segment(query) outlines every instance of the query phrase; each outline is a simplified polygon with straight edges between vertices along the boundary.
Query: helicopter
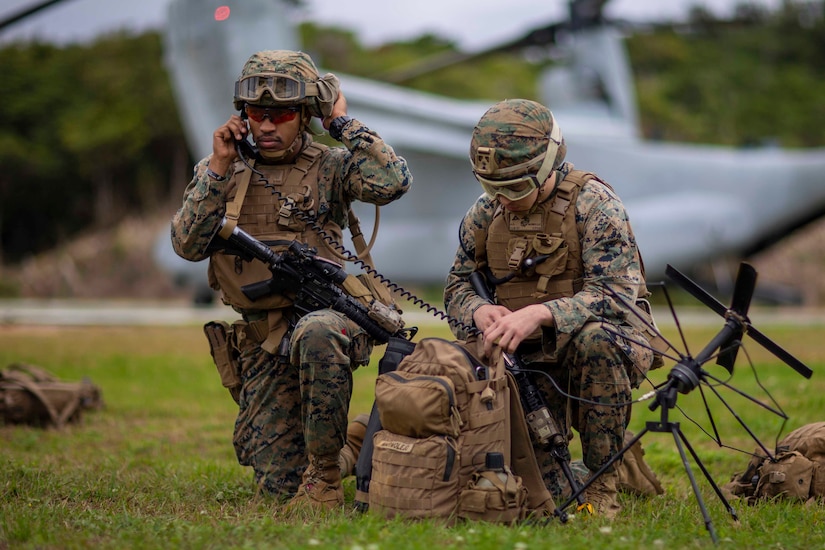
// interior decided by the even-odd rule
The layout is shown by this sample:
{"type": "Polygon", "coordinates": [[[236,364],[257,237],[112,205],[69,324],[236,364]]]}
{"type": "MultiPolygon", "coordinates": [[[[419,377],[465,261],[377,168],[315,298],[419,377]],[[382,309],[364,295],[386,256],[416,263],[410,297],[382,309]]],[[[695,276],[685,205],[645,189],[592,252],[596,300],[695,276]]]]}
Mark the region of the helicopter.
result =
{"type": "MultiPolygon", "coordinates": [[[[650,281],[663,278],[667,264],[689,273],[718,261],[746,257],[764,249],[792,231],[825,215],[825,149],[786,150],[770,146],[745,148],[652,141],[642,137],[630,64],[620,30],[602,15],[608,0],[569,0],[567,19],[544,25],[498,48],[509,49],[554,45],[563,61],[550,66],[539,78],[539,97],[531,98],[550,106],[568,144],[567,162],[596,173],[610,183],[626,206],[650,281]]],[[[378,238],[371,253],[379,272],[399,283],[443,284],[457,248],[459,220],[481,192],[468,163],[469,139],[476,121],[500,97],[485,101],[455,99],[375,80],[337,73],[347,98],[349,114],[376,130],[408,163],[415,179],[411,190],[400,200],[381,208],[378,238]]],[[[284,0],[170,0],[164,32],[164,54],[190,152],[197,159],[211,152],[211,133],[232,114],[231,92],[240,69],[251,54],[264,49],[302,49],[295,27],[295,3],[284,0]],[[229,7],[231,16],[218,19],[214,10],[229,7]]],[[[154,245],[154,260],[176,279],[191,285],[206,297],[206,262],[191,263],[175,256],[165,230],[154,245]]],[[[374,209],[354,204],[366,234],[376,222],[374,209]]]]}
{"type": "MultiPolygon", "coordinates": [[[[566,63],[554,65],[540,77],[540,101],[551,107],[568,144],[567,161],[601,175],[613,186],[627,207],[650,280],[663,276],[667,264],[686,270],[722,258],[739,257],[756,252],[792,230],[825,214],[824,150],[790,151],[769,147],[739,148],[646,141],[641,135],[631,70],[620,31],[601,17],[606,0],[582,0],[569,2],[570,19],[540,28],[506,46],[512,49],[551,40],[564,30],[566,63]]],[[[380,232],[372,254],[380,271],[393,280],[423,283],[443,282],[458,245],[458,223],[479,192],[468,159],[469,137],[476,122],[493,102],[460,100],[339,73],[351,114],[377,130],[410,165],[415,183],[404,199],[381,208],[380,232]]],[[[217,23],[203,0],[172,0],[169,11],[166,58],[177,91],[186,91],[179,104],[193,153],[201,157],[211,151],[211,132],[229,116],[227,99],[239,69],[250,54],[260,49],[301,49],[287,14],[290,6],[267,0],[247,0],[232,6],[232,17],[217,23]]],[[[374,221],[371,209],[356,210],[368,228],[374,221]]]]}

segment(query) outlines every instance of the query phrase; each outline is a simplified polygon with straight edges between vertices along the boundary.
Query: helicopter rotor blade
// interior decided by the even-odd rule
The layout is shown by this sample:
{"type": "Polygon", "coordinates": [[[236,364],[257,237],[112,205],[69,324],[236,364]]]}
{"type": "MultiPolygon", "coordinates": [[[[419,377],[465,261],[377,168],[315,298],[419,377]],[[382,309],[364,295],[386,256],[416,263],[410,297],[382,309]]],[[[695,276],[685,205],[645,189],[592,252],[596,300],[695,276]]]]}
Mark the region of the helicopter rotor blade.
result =
{"type": "Polygon", "coordinates": [[[47,0],[28,8],[25,8],[1,20],[0,21],[0,30],[19,22],[40,11],[53,5],[63,2],[65,0],[47,0]]]}
{"type": "Polygon", "coordinates": [[[376,78],[396,84],[401,84],[419,76],[454,65],[498,53],[508,52],[536,46],[546,46],[555,44],[560,33],[577,31],[607,23],[602,14],[605,4],[610,0],[570,0],[568,4],[568,18],[564,20],[533,29],[515,40],[499,44],[486,49],[470,53],[448,51],[425,58],[414,63],[376,76],[376,78]]]}

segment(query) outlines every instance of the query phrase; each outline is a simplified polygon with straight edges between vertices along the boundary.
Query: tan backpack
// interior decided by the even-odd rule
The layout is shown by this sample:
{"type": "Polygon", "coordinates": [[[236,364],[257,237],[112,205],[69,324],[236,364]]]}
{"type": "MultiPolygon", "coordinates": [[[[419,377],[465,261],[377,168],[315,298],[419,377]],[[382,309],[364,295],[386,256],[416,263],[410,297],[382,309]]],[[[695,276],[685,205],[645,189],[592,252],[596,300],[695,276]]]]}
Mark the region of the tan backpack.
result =
{"type": "Polygon", "coordinates": [[[529,440],[523,411],[515,392],[515,383],[505,370],[503,360],[486,364],[478,359],[474,343],[426,337],[416,344],[415,349],[401,361],[396,370],[380,375],[376,382],[376,406],[383,429],[375,433],[368,509],[385,517],[440,518],[450,524],[459,519],[512,523],[532,514],[552,514],[555,509],[551,496],[544,486],[529,440]]]}
{"type": "Polygon", "coordinates": [[[79,421],[84,410],[103,408],[103,402],[100,388],[87,379],[77,382],[60,381],[53,375],[40,367],[17,363],[0,370],[0,422],[8,424],[26,424],[41,427],[49,426],[60,428],[68,423],[79,421]]]}
{"type": "Polygon", "coordinates": [[[722,488],[735,496],[745,498],[750,505],[760,500],[768,500],[782,498],[813,503],[825,499],[825,422],[816,422],[801,427],[793,431],[780,441],[776,448],[774,460],[767,458],[761,448],[757,448],[745,471],[733,475],[731,481],[722,488]]]}

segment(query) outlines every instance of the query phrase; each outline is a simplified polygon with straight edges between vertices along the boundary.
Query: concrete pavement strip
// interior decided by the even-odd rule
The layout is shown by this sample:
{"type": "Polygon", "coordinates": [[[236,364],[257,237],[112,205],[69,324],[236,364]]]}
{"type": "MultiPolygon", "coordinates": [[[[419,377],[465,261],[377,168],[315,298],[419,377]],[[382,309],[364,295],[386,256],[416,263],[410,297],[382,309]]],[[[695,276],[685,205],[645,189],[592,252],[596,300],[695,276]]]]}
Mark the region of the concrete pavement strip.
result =
{"type": "MultiPolygon", "coordinates": [[[[230,307],[219,305],[200,307],[181,302],[125,300],[52,300],[20,299],[16,300],[0,300],[0,325],[47,325],[70,326],[119,325],[153,326],[199,325],[212,320],[233,321],[239,317],[230,307]]],[[[786,307],[781,308],[755,307],[748,313],[752,324],[756,326],[784,325],[825,326],[825,310],[819,309],[786,307]]],[[[681,326],[722,324],[722,318],[705,307],[675,307],[681,326]]],[[[405,323],[410,326],[447,324],[446,322],[422,310],[415,310],[408,307],[404,311],[405,323]]],[[[671,326],[675,324],[669,308],[654,308],[654,315],[659,326],[671,326]]]]}

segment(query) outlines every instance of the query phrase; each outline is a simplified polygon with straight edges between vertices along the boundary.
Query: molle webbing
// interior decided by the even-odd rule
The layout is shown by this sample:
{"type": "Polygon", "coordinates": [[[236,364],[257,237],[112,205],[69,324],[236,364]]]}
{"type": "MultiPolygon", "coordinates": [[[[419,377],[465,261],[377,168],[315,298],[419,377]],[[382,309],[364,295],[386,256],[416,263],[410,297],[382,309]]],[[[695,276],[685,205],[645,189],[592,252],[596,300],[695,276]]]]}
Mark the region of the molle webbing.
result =
{"type": "MultiPolygon", "coordinates": [[[[253,186],[252,197],[253,208],[248,208],[242,213],[253,171],[240,160],[235,163],[234,179],[236,183],[234,196],[226,204],[226,222],[220,233],[221,237],[228,238],[239,223],[246,226],[255,225],[266,226],[271,218],[274,192],[270,187],[276,188],[286,202],[295,201],[296,197],[292,190],[296,188],[303,192],[304,196],[308,195],[309,188],[301,188],[301,183],[327,147],[311,142],[301,153],[294,164],[276,165],[272,166],[273,170],[266,169],[266,178],[270,186],[262,185],[253,186]],[[285,185],[279,189],[285,178],[285,185]],[[270,195],[261,199],[266,194],[270,195]],[[241,215],[245,215],[242,221],[241,215]]],[[[318,202],[316,197],[306,208],[311,208],[318,202]]],[[[246,229],[246,231],[254,235],[253,228],[246,229]]],[[[250,162],[254,168],[254,159],[250,162]]],[[[265,233],[265,228],[260,234],[265,233]]]]}
{"type": "MultiPolygon", "coordinates": [[[[594,177],[591,173],[573,170],[557,186],[551,199],[538,207],[532,213],[520,216],[498,209],[487,231],[486,239],[477,242],[477,251],[482,245],[486,252],[487,261],[495,277],[502,278],[521,266],[524,259],[548,254],[548,259],[526,273],[498,286],[496,290],[499,303],[515,310],[530,305],[554,299],[572,296],[582,288],[583,270],[580,239],[577,230],[575,205],[580,189],[586,181],[594,177]]],[[[476,237],[485,236],[477,230],[476,237]]]]}
{"type": "MultiPolygon", "coordinates": [[[[331,253],[316,230],[310,227],[295,210],[301,210],[309,217],[313,217],[318,208],[319,200],[318,184],[319,160],[327,146],[310,143],[294,164],[256,166],[255,170],[262,172],[266,181],[240,162],[236,163],[235,182],[235,192],[230,191],[227,204],[227,212],[238,210],[237,225],[252,236],[264,242],[299,240],[318,250],[318,255],[332,260],[331,253]],[[290,203],[294,208],[287,207],[288,214],[284,216],[284,206],[290,203]],[[247,186],[242,185],[244,178],[249,180],[247,186]]],[[[224,301],[237,308],[244,310],[266,310],[291,306],[291,300],[281,295],[268,296],[253,302],[244,296],[240,288],[246,284],[267,280],[272,276],[268,268],[260,261],[243,262],[237,257],[229,254],[217,253],[210,258],[210,280],[216,280],[222,292],[224,301]]],[[[329,221],[322,228],[339,243],[342,235],[340,227],[329,221]]],[[[284,245],[270,247],[279,252],[285,249],[284,245]]]]}
{"type": "MultiPolygon", "coordinates": [[[[318,166],[317,162],[323,152],[322,147],[313,143],[303,151],[294,164],[280,165],[263,165],[255,167],[265,175],[268,186],[253,175],[253,183],[249,188],[246,198],[239,198],[243,203],[238,223],[251,235],[265,235],[272,232],[276,224],[294,230],[301,228],[306,224],[293,212],[298,209],[311,216],[318,207],[317,185],[310,184],[317,181],[318,166]]],[[[239,200],[236,194],[235,201],[239,200]]]]}

